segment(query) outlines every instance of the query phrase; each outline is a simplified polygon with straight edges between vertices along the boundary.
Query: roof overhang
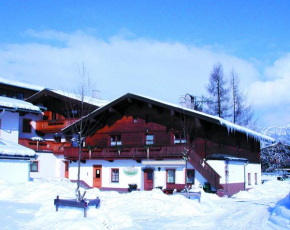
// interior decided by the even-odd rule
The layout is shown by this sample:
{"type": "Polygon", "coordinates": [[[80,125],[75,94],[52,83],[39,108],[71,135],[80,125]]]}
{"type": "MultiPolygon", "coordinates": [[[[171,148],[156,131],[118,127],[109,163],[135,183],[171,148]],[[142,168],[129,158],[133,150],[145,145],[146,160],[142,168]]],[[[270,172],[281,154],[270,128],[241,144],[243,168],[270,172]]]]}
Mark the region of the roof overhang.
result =
{"type": "MultiPolygon", "coordinates": [[[[148,106],[162,108],[170,110],[173,113],[178,113],[197,118],[201,120],[216,124],[227,128],[228,132],[238,132],[243,133],[248,136],[256,139],[270,142],[274,142],[276,141],[272,138],[249,129],[232,123],[221,118],[214,116],[195,110],[187,108],[174,104],[165,102],[148,97],[130,93],[128,93],[116,99],[104,106],[94,111],[88,115],[83,118],[82,120],[93,119],[101,114],[106,112],[120,104],[125,102],[129,103],[133,101],[148,103],[148,106]]],[[[77,122],[67,127],[62,130],[65,134],[69,132],[74,126],[78,125],[82,121],[77,121],[77,122]]]]}

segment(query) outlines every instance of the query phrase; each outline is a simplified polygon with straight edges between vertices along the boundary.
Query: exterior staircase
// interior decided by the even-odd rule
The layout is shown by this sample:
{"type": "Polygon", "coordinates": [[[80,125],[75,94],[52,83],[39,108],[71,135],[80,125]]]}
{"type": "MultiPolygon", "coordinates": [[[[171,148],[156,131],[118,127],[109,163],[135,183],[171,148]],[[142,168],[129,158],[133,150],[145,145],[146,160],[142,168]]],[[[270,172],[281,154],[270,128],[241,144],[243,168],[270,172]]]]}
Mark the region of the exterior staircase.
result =
{"type": "Polygon", "coordinates": [[[220,176],[208,163],[195,152],[192,150],[191,149],[189,156],[188,162],[211,184],[212,188],[213,187],[217,190],[221,188],[220,181],[220,176]]]}

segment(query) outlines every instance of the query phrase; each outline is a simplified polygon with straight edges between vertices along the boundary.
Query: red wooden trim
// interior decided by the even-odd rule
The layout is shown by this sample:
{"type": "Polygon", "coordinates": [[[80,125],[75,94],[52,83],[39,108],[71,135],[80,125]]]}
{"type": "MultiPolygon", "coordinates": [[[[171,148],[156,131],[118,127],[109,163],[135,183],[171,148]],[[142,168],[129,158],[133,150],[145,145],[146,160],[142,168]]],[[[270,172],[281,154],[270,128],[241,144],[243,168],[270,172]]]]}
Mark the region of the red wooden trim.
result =
{"type": "Polygon", "coordinates": [[[174,169],[166,169],[166,184],[175,184],[176,178],[176,170],[174,169]],[[168,180],[168,172],[169,170],[173,170],[174,172],[174,182],[168,182],[167,178],[168,180]]]}
{"type": "Polygon", "coordinates": [[[100,171],[100,179],[99,177],[100,183],[100,187],[99,188],[103,187],[102,186],[102,165],[93,165],[93,187],[97,187],[95,186],[95,182],[96,176],[95,178],[96,174],[96,171],[95,170],[99,169],[100,171]]]}
{"type": "Polygon", "coordinates": [[[118,183],[119,181],[120,172],[119,174],[119,168],[111,168],[111,182],[118,183]],[[117,181],[113,181],[113,170],[118,170],[118,180],[117,181]]]}
{"type": "MultiPolygon", "coordinates": [[[[195,184],[195,169],[187,169],[187,172],[185,172],[185,175],[186,177],[185,177],[185,183],[187,183],[187,185],[192,185],[195,184]],[[193,179],[193,183],[187,183],[187,172],[189,172],[189,171],[193,171],[194,173],[193,174],[194,174],[194,177],[193,177],[194,179],[193,179]]],[[[186,171],[186,170],[185,170],[186,171]]]]}

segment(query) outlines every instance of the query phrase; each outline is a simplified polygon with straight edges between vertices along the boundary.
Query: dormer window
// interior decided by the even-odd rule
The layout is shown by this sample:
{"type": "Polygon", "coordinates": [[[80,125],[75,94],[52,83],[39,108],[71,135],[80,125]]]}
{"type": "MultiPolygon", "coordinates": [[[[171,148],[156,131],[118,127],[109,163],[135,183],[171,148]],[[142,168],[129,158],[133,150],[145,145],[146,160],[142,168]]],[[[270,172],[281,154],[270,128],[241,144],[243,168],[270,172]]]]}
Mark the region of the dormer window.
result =
{"type": "Polygon", "coordinates": [[[185,144],[187,141],[185,135],[184,135],[180,133],[174,133],[173,136],[173,140],[175,145],[181,144],[185,144]]]}
{"type": "Polygon", "coordinates": [[[152,134],[146,134],[146,145],[153,145],[154,143],[154,135],[152,134]]]}
{"type": "Polygon", "coordinates": [[[121,135],[111,135],[110,138],[110,145],[113,146],[118,146],[122,145],[121,135]]]}

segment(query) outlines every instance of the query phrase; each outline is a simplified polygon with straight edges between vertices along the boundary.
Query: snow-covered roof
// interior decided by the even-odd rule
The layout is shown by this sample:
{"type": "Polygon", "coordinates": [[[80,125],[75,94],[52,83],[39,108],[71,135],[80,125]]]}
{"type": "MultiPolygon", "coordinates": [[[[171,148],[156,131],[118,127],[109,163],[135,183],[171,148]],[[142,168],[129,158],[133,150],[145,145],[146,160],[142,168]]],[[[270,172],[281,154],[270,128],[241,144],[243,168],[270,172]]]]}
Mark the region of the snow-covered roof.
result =
{"type": "MultiPolygon", "coordinates": [[[[244,127],[233,123],[219,117],[207,114],[207,113],[202,112],[177,105],[172,103],[166,102],[145,96],[140,95],[136,94],[131,94],[134,95],[151,100],[160,103],[165,104],[174,108],[181,110],[187,111],[193,114],[198,114],[204,117],[210,118],[216,121],[221,125],[226,127],[229,133],[232,132],[238,131],[239,132],[244,133],[248,136],[252,137],[259,140],[267,141],[272,143],[275,142],[275,139],[266,135],[257,132],[244,127]]],[[[114,99],[117,100],[119,99],[114,99]]]]}
{"type": "Polygon", "coordinates": [[[31,149],[18,144],[10,141],[4,140],[0,138],[0,158],[6,157],[15,158],[35,158],[36,155],[34,150],[31,149]]]}
{"type": "Polygon", "coordinates": [[[158,101],[158,102],[170,105],[171,106],[181,109],[186,110],[190,112],[204,116],[215,120],[218,121],[220,125],[224,126],[228,129],[228,133],[238,131],[244,133],[248,136],[261,140],[272,142],[275,142],[275,139],[273,138],[257,132],[244,127],[233,123],[222,118],[216,116],[210,115],[206,113],[191,109],[183,107],[179,105],[173,104],[150,98],[152,100],[158,101]]]}
{"type": "MultiPolygon", "coordinates": [[[[99,107],[101,107],[109,103],[109,101],[99,99],[86,96],[84,98],[84,102],[88,103],[89,104],[95,105],[99,107]]],[[[81,101],[80,95],[73,93],[69,92],[65,92],[61,90],[49,89],[52,93],[53,92],[63,96],[71,98],[77,100],[81,101]]]]}
{"type": "Polygon", "coordinates": [[[207,156],[207,160],[224,160],[237,161],[241,161],[246,162],[249,160],[246,158],[240,158],[229,155],[223,154],[214,154],[212,155],[208,157],[207,156]]]}
{"type": "MultiPolygon", "coordinates": [[[[198,117],[208,119],[221,125],[226,127],[229,133],[231,132],[235,132],[235,131],[243,133],[251,137],[261,141],[266,141],[271,143],[275,142],[275,139],[273,138],[257,132],[244,127],[240,126],[216,116],[211,115],[195,110],[183,107],[182,106],[160,100],[155,99],[150,97],[140,95],[138,94],[128,93],[118,98],[117,98],[106,105],[104,105],[103,109],[102,107],[97,109],[90,114],[89,114],[83,118],[89,117],[93,114],[100,112],[98,111],[103,111],[107,106],[109,107],[114,105],[125,98],[133,98],[139,100],[149,101],[154,104],[154,103],[158,104],[162,106],[162,104],[176,110],[186,112],[194,116],[194,115],[198,115],[198,117]]],[[[73,125],[73,124],[70,125],[63,129],[63,130],[67,130],[69,127],[73,125]]]]}
{"type": "Polygon", "coordinates": [[[15,81],[2,78],[0,78],[0,84],[4,84],[14,86],[21,88],[29,89],[39,91],[44,89],[45,88],[40,86],[29,84],[30,83],[26,83],[15,81]]]}
{"type": "Polygon", "coordinates": [[[41,111],[39,107],[34,105],[31,103],[21,100],[12,98],[4,97],[0,96],[0,108],[6,108],[11,109],[16,111],[20,111],[35,112],[40,113],[41,111]]]}

